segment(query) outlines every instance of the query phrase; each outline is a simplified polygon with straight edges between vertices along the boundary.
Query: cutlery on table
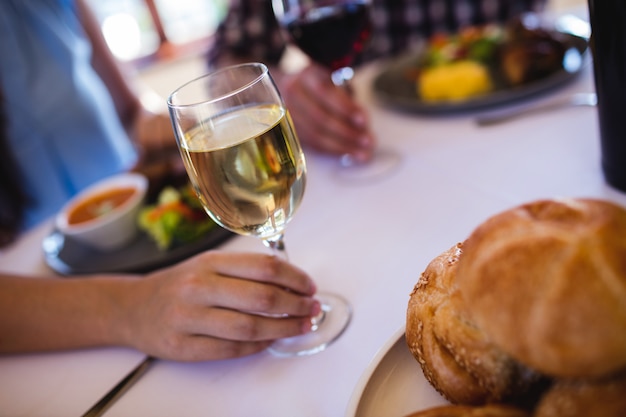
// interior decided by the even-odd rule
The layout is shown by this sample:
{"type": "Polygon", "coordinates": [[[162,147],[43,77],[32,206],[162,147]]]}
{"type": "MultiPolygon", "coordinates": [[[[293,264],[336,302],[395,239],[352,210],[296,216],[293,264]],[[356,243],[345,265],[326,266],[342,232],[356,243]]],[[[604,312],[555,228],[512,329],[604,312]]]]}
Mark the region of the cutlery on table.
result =
{"type": "Polygon", "coordinates": [[[132,386],[147,370],[154,361],[155,358],[148,356],[138,365],[132,370],[115,386],[108,392],[95,404],[85,413],[81,417],[98,417],[103,415],[108,408],[132,386]]]}
{"type": "Polygon", "coordinates": [[[523,116],[541,113],[570,107],[591,106],[596,106],[597,102],[597,97],[595,93],[577,93],[570,96],[534,106],[525,107],[507,111],[478,116],[475,120],[478,126],[490,126],[510,121],[523,116]]]}

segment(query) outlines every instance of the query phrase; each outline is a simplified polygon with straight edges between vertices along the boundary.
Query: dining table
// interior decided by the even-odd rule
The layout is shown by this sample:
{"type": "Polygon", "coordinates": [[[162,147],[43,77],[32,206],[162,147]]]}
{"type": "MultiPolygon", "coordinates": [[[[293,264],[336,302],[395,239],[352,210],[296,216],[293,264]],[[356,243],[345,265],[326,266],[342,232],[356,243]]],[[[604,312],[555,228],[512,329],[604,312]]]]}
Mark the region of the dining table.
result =
{"type": "MultiPolygon", "coordinates": [[[[385,403],[384,395],[374,399],[365,388],[390,346],[405,349],[401,342],[410,292],[431,259],[464,239],[483,221],[499,212],[530,201],[555,198],[599,198],[626,206],[626,194],[607,185],[602,174],[597,109],[592,106],[569,107],[530,114],[491,126],[478,125],[477,116],[535,106],[577,93],[594,92],[592,57],[587,52],[582,69],[568,82],[537,94],[491,108],[439,114],[424,114],[383,104],[371,86],[388,61],[377,61],[357,70],[354,81],[355,95],[370,113],[370,124],[382,149],[391,149],[402,157],[394,170],[375,179],[348,181],[337,178],[338,158],[306,150],[307,180],[305,196],[285,235],[291,262],[308,272],[319,288],[343,295],[352,307],[352,319],[343,334],[323,351],[309,356],[278,357],[266,352],[235,359],[200,362],[180,362],[158,359],[104,414],[111,417],[130,416],[326,417],[357,416],[364,401],[385,403]]],[[[146,357],[143,353],[123,346],[54,352],[0,355],[0,416],[80,416],[146,357]]],[[[0,251],[0,270],[28,275],[46,275],[53,279],[73,279],[52,272],[42,252],[42,240],[53,230],[52,219],[25,233],[13,245],[0,251]]],[[[418,388],[391,381],[382,381],[395,389],[394,403],[380,416],[400,417],[416,410],[447,402],[425,382],[418,388]]],[[[262,252],[266,250],[258,239],[238,235],[217,246],[219,250],[262,252]]],[[[409,366],[404,362],[390,365],[411,371],[423,380],[416,362],[409,366]]],[[[585,8],[557,11],[587,18],[585,8]]]]}

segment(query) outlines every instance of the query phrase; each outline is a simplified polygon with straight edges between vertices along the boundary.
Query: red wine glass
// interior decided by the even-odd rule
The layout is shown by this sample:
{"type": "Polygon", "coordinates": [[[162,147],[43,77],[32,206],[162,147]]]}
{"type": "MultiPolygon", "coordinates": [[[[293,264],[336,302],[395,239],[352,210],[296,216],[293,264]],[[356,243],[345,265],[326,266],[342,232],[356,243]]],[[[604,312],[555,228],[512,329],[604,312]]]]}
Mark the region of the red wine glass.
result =
{"type": "MultiPolygon", "coordinates": [[[[339,87],[345,88],[352,94],[351,81],[354,74],[352,66],[365,47],[370,37],[371,30],[370,11],[370,0],[273,0],[272,6],[279,25],[288,33],[292,42],[311,59],[330,70],[332,82],[339,87]]],[[[359,181],[368,180],[388,174],[400,163],[400,157],[396,152],[386,149],[378,149],[372,160],[366,163],[359,163],[349,155],[342,155],[337,173],[341,179],[359,181]]]]}

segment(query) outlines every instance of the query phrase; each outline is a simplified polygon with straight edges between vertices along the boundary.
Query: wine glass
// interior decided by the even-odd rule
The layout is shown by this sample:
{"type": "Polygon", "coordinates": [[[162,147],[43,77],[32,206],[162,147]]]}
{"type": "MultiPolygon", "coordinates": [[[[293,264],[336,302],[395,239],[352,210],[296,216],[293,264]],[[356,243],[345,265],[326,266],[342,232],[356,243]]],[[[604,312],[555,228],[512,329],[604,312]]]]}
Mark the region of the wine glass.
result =
{"type": "MultiPolygon", "coordinates": [[[[370,11],[370,0],[271,0],[274,14],[279,24],[288,34],[292,42],[311,59],[330,70],[332,82],[337,86],[344,88],[352,95],[351,81],[354,74],[352,66],[357,56],[361,53],[369,39],[371,30],[370,11]]],[[[398,166],[401,159],[398,153],[388,149],[377,149],[372,160],[366,163],[360,163],[348,154],[341,156],[337,176],[347,180],[367,180],[386,175],[398,166]]]]}
{"type": "MultiPolygon", "coordinates": [[[[191,81],[174,91],[168,99],[168,106],[179,149],[192,185],[205,209],[212,219],[225,228],[236,233],[260,238],[275,256],[287,259],[283,236],[286,227],[299,206],[305,190],[306,174],[305,159],[290,117],[267,67],[260,63],[247,63],[224,68],[191,81]]],[[[322,350],[342,333],[351,318],[351,308],[342,297],[327,293],[319,293],[315,295],[321,305],[321,314],[314,319],[313,331],[304,335],[277,340],[269,349],[276,356],[289,356],[312,354],[322,350]]]]}

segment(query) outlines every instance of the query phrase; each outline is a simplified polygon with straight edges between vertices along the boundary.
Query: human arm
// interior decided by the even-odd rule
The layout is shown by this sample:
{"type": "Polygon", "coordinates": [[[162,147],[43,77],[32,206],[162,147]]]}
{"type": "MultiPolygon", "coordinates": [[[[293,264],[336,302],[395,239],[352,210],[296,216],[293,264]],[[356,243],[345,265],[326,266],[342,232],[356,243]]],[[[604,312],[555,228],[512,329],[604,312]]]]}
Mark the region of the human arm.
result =
{"type": "Polygon", "coordinates": [[[151,106],[142,100],[143,96],[148,97],[149,92],[142,92],[127,68],[122,65],[113,54],[108,46],[100,28],[99,22],[85,0],[76,0],[77,12],[81,23],[92,48],[92,65],[106,86],[114,102],[119,117],[128,134],[145,154],[151,154],[176,150],[176,144],[170,120],[163,100],[162,106],[151,106]]]}
{"type": "Polygon", "coordinates": [[[243,356],[263,350],[275,339],[305,333],[311,329],[310,317],[319,312],[319,303],[312,298],[316,287],[305,273],[289,264],[269,255],[208,251],[174,266],[151,273],[143,277],[136,275],[105,275],[56,279],[0,275],[0,353],[27,352],[103,346],[125,346],[135,348],[149,355],[172,360],[197,361],[243,356]],[[288,314],[290,317],[272,317],[248,313],[252,311],[265,314],[288,314]]]}
{"type": "Polygon", "coordinates": [[[366,162],[372,157],[376,143],[375,137],[370,129],[368,112],[355,100],[355,98],[347,89],[338,87],[333,84],[328,70],[316,64],[311,64],[297,73],[279,73],[277,83],[292,117],[297,132],[299,137],[305,145],[320,152],[341,155],[349,154],[360,162],[366,162]]]}

